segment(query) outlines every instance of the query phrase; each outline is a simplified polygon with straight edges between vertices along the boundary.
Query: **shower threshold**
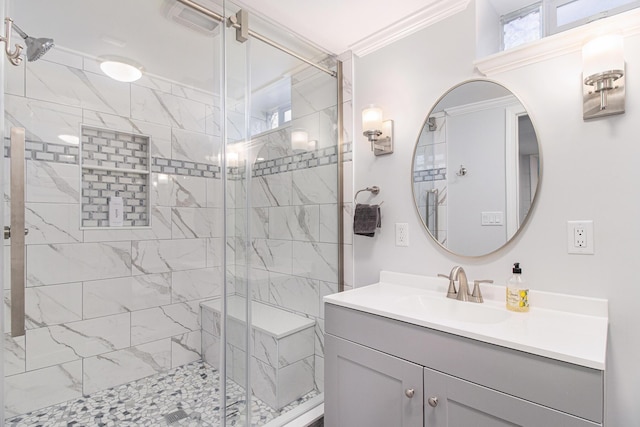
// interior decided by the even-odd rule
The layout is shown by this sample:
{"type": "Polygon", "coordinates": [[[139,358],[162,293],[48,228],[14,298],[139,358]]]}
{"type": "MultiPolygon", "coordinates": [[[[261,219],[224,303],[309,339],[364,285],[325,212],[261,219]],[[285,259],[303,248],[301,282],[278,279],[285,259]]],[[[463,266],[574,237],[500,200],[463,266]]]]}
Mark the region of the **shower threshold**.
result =
{"type": "MultiPolygon", "coordinates": [[[[159,427],[167,426],[212,427],[221,427],[220,400],[220,379],[218,371],[202,361],[196,361],[156,375],[98,392],[91,395],[14,417],[5,421],[5,427],[105,427],[109,426],[126,427],[140,426],[159,427]]],[[[252,398],[251,426],[262,426],[274,420],[280,415],[301,405],[320,394],[316,391],[312,391],[278,411],[274,410],[260,400],[252,398]]],[[[227,410],[226,425],[244,425],[243,421],[246,405],[244,390],[232,381],[227,382],[227,410]]]]}

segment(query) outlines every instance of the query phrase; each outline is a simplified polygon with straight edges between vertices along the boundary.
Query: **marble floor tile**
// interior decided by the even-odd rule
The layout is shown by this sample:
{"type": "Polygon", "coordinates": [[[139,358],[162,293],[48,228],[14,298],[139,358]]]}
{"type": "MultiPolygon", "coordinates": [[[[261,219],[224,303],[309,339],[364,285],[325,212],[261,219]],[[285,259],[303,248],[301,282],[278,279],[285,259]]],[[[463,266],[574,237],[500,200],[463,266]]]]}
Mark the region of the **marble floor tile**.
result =
{"type": "MultiPolygon", "coordinates": [[[[182,410],[187,417],[171,424],[171,426],[216,427],[222,425],[220,409],[220,380],[218,372],[202,361],[196,361],[172,370],[129,383],[70,400],[60,404],[11,418],[5,421],[5,427],[43,427],[76,426],[90,427],[109,426],[127,427],[140,426],[158,427],[168,425],[164,416],[182,410]]],[[[227,409],[225,426],[244,425],[247,407],[243,388],[231,381],[227,381],[227,409]]],[[[263,402],[253,397],[251,403],[251,426],[262,426],[284,413],[318,395],[317,391],[312,391],[278,411],[272,409],[263,402]]]]}

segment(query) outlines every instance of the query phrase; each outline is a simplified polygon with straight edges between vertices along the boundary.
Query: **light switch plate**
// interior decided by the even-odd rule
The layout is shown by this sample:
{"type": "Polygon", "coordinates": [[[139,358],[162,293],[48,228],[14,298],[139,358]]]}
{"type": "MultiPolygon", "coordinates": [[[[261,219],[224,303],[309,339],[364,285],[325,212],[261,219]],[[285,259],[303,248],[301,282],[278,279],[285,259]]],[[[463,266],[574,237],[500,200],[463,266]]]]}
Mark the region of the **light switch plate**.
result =
{"type": "Polygon", "coordinates": [[[481,226],[500,226],[504,225],[504,216],[503,212],[499,211],[495,211],[491,212],[483,211],[481,214],[481,226]]]}

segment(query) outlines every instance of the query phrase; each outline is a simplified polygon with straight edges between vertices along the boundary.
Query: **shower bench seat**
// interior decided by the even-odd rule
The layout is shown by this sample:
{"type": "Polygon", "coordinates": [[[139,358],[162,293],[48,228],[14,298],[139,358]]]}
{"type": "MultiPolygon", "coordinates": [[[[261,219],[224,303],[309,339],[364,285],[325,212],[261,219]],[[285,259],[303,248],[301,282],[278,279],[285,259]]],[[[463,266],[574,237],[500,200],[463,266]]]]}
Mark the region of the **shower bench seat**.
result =
{"type": "MultiPolygon", "coordinates": [[[[314,366],[315,320],[307,318],[261,302],[251,301],[251,345],[254,350],[249,362],[251,371],[251,389],[256,396],[271,407],[278,410],[314,389],[314,366]]],[[[246,382],[246,349],[247,345],[246,310],[246,299],[241,296],[232,296],[227,298],[227,376],[244,389],[246,382]]],[[[221,327],[220,316],[221,298],[201,302],[202,334],[202,351],[204,360],[216,369],[220,368],[220,333],[221,327]]]]}

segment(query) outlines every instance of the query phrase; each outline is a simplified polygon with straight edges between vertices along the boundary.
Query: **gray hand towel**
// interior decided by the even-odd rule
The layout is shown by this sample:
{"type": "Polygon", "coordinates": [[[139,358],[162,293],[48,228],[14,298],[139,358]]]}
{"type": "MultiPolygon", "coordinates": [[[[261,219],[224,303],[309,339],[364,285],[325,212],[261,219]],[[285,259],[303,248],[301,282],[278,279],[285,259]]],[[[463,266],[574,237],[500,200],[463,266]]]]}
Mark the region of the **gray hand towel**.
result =
{"type": "Polygon", "coordinates": [[[379,205],[357,204],[354,213],[354,234],[370,237],[374,237],[376,229],[381,227],[381,220],[380,207],[379,205]]]}

